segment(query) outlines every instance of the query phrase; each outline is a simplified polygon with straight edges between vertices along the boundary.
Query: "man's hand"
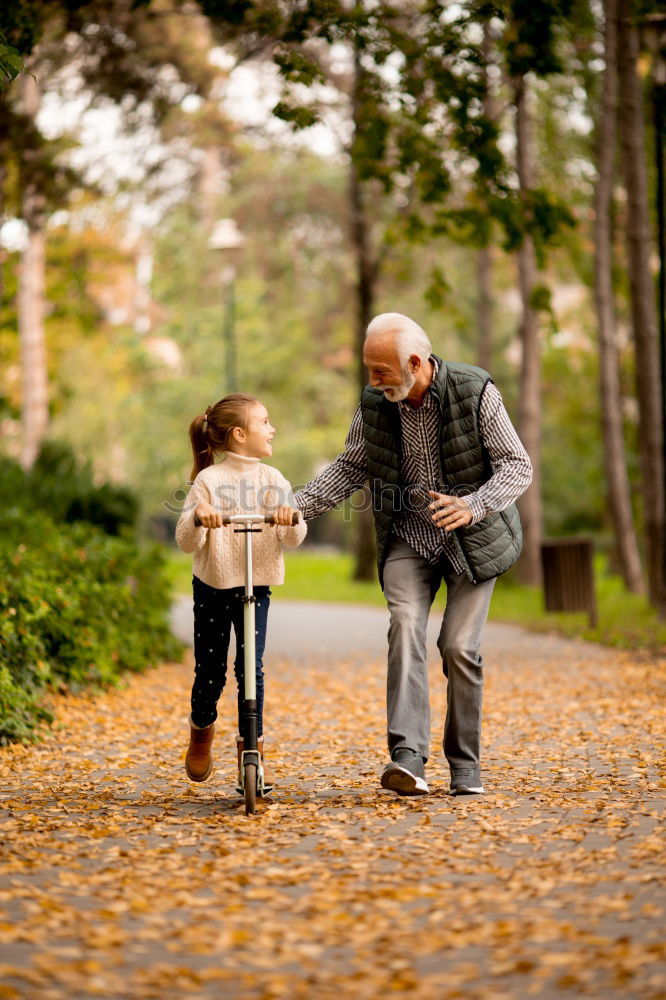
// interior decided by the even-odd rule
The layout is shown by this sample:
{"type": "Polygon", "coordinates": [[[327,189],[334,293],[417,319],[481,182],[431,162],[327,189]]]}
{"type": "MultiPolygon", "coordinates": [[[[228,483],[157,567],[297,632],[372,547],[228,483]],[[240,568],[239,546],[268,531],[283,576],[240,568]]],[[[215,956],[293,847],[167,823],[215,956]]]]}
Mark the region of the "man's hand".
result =
{"type": "Polygon", "coordinates": [[[447,532],[470,524],[472,520],[472,511],[468,503],[462,498],[452,496],[429,490],[429,495],[434,498],[434,502],[429,505],[429,509],[433,511],[432,520],[438,527],[442,527],[447,532]]]}
{"type": "Polygon", "coordinates": [[[283,505],[278,507],[274,515],[276,524],[286,526],[292,526],[292,523],[294,514],[298,513],[297,509],[287,505],[283,505]]]}
{"type": "Polygon", "coordinates": [[[195,524],[209,528],[217,528],[222,527],[222,513],[218,511],[210,504],[206,502],[200,502],[195,509],[195,524]]]}

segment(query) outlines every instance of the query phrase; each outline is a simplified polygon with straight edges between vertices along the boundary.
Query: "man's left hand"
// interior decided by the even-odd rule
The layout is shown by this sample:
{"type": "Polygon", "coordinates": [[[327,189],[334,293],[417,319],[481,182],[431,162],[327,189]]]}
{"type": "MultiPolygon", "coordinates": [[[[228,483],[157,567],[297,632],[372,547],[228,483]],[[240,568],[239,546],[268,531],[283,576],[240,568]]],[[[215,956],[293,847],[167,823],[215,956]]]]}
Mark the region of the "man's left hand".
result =
{"type": "Polygon", "coordinates": [[[450,531],[470,524],[472,520],[472,511],[468,503],[462,498],[439,493],[434,491],[429,491],[429,495],[434,499],[428,508],[433,511],[432,519],[435,524],[446,531],[450,531]]]}

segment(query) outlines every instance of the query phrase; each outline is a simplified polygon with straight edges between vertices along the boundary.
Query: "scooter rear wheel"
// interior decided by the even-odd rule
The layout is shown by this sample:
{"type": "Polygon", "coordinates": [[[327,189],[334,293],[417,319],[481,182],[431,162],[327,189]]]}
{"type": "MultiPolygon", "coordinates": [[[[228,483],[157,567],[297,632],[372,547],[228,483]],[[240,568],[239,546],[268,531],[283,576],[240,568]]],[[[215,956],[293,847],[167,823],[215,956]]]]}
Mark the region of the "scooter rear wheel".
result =
{"type": "Polygon", "coordinates": [[[245,815],[254,814],[256,807],[257,785],[257,765],[254,763],[246,763],[244,769],[245,815]]]}

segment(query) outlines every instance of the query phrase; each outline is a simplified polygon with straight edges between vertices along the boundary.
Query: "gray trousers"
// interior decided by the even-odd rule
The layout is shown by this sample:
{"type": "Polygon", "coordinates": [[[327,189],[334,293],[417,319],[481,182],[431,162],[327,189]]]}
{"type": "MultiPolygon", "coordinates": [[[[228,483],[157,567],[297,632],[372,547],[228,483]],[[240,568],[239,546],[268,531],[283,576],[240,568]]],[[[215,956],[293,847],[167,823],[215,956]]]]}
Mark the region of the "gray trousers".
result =
{"type": "Polygon", "coordinates": [[[384,568],[384,592],[390,613],[387,688],[388,748],[407,747],[417,751],[427,760],[430,746],[430,715],[426,636],[427,623],[431,606],[443,578],[447,587],[447,601],[438,640],[438,647],[442,657],[444,674],[447,678],[447,710],[444,728],[443,747],[451,772],[480,766],[480,742],[483,684],[483,663],[479,649],[496,578],[474,585],[463,574],[455,573],[447,560],[437,566],[432,566],[403,540],[395,538],[391,544],[384,568]]]}

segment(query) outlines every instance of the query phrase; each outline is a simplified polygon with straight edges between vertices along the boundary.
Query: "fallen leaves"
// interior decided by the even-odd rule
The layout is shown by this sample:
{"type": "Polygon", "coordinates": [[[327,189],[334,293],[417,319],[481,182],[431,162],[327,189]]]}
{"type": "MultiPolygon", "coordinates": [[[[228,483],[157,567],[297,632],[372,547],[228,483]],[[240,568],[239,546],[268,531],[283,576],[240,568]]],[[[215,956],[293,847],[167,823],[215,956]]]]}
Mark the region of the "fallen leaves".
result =
{"type": "MultiPolygon", "coordinates": [[[[332,1000],[402,995],[427,1000],[522,1000],[526,997],[595,996],[652,1000],[664,995],[663,903],[664,855],[663,829],[664,737],[662,679],[655,664],[625,654],[531,636],[529,649],[515,642],[516,630],[499,631],[507,642],[487,651],[483,798],[453,799],[447,796],[448,770],[435,741],[427,772],[434,794],[424,799],[401,799],[380,789],[377,780],[385,757],[384,666],[381,662],[267,663],[267,750],[278,781],[276,795],[249,818],[234,791],[234,694],[225,691],[214,749],[218,768],[205,786],[190,785],[183,770],[192,664],[166,664],[97,699],[84,695],[57,700],[55,729],[41,746],[2,748],[0,762],[4,785],[0,838],[0,998],[121,998],[232,997],[244,1000],[332,1000]]],[[[434,662],[432,676],[433,719],[444,715],[444,683],[434,662]]]]}

